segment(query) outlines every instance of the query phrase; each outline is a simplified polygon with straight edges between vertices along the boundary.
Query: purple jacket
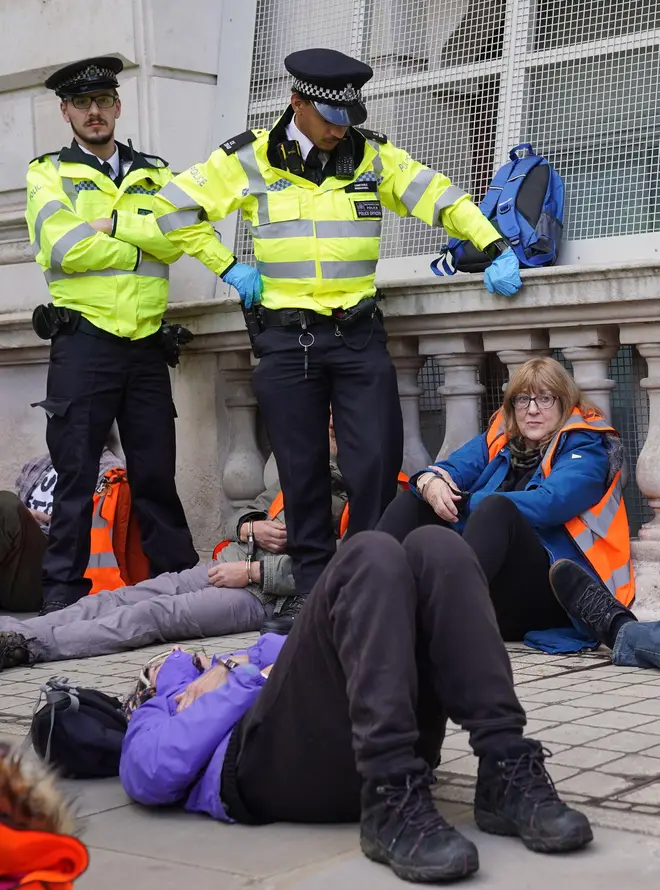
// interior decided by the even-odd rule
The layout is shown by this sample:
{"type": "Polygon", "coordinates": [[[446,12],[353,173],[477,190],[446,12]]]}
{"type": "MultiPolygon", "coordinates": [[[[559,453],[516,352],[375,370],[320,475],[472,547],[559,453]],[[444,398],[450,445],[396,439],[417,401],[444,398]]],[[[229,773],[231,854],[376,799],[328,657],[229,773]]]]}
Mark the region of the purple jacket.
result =
{"type": "Polygon", "coordinates": [[[220,821],[232,821],[225,812],[220,797],[220,784],[223,761],[232,730],[254,702],[266,681],[260,671],[275,661],[287,637],[266,633],[247,652],[251,662],[232,671],[225,685],[203,695],[187,708],[177,714],[175,697],[200,675],[193,663],[193,656],[185,652],[175,652],[166,659],[158,674],[156,695],[144,703],[133,713],[123,745],[120,766],[120,779],[127,794],[135,801],[148,806],[183,804],[186,810],[207,813],[220,821]]]}

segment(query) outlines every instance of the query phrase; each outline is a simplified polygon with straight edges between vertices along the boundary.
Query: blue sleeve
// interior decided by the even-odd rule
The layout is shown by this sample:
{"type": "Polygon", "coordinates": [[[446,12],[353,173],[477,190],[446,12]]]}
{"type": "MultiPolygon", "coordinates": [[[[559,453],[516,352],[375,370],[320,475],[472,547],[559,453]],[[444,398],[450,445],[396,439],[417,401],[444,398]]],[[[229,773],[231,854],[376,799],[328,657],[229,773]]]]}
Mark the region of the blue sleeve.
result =
{"type": "MultiPolygon", "coordinates": [[[[497,492],[514,502],[522,514],[534,528],[543,528],[561,526],[598,503],[605,493],[609,466],[608,454],[600,435],[587,432],[569,432],[554,463],[551,473],[536,487],[521,491],[497,492]]],[[[495,492],[487,491],[473,494],[469,502],[470,511],[474,510],[485,497],[495,492]]]]}
{"type": "Polygon", "coordinates": [[[420,474],[434,467],[446,470],[450,475],[460,490],[468,491],[477,481],[488,463],[488,453],[485,434],[480,434],[456,450],[445,460],[436,462],[431,467],[422,469],[412,476],[410,482],[411,489],[417,494],[416,484],[417,478],[420,474]]]}
{"type": "Polygon", "coordinates": [[[160,694],[141,705],[132,716],[123,745],[120,763],[120,778],[127,795],[139,803],[150,806],[173,804],[182,800],[188,790],[208,764],[221,742],[255,701],[265,680],[253,666],[239,667],[231,673],[226,684],[203,695],[181,712],[170,714],[168,699],[160,694]]]}

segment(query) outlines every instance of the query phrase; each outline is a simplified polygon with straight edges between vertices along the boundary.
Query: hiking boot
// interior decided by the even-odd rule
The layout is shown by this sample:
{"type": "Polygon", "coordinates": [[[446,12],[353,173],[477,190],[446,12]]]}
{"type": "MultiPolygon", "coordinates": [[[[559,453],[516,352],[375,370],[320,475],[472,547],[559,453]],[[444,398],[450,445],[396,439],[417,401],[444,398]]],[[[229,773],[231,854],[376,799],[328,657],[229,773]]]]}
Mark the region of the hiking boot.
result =
{"type": "Polygon", "coordinates": [[[477,871],[479,866],[477,847],[448,824],[437,811],[430,790],[435,780],[429,771],[419,775],[398,775],[379,780],[367,780],[363,785],[361,799],[362,808],[360,838],[362,851],[371,860],[388,865],[398,877],[408,881],[429,883],[459,879],[477,871]]]}
{"type": "Polygon", "coordinates": [[[560,559],[552,565],[549,576],[552,589],[556,598],[569,615],[586,625],[596,638],[612,649],[618,633],[623,623],[630,620],[636,621],[634,614],[616,599],[602,583],[597,582],[583,567],[568,559],[560,559]]]}
{"type": "Polygon", "coordinates": [[[525,845],[533,851],[549,853],[577,850],[590,842],[594,838],[588,819],[581,813],[570,808],[560,800],[553,783],[546,770],[544,762],[544,748],[534,740],[521,739],[519,743],[510,746],[500,753],[481,757],[475,795],[475,818],[480,830],[492,834],[520,837],[525,845]]]}
{"type": "Polygon", "coordinates": [[[52,601],[44,604],[44,605],[38,614],[40,618],[54,612],[64,610],[69,604],[62,601],[52,601]]]}
{"type": "Polygon", "coordinates": [[[15,632],[0,632],[0,670],[13,667],[24,666],[34,663],[35,659],[29,647],[29,642],[22,634],[15,632]]]}
{"type": "Polygon", "coordinates": [[[269,633],[273,633],[281,635],[287,635],[293,627],[294,622],[301,610],[305,602],[307,597],[303,595],[298,595],[287,598],[287,602],[281,611],[265,621],[260,631],[261,634],[269,633]]]}

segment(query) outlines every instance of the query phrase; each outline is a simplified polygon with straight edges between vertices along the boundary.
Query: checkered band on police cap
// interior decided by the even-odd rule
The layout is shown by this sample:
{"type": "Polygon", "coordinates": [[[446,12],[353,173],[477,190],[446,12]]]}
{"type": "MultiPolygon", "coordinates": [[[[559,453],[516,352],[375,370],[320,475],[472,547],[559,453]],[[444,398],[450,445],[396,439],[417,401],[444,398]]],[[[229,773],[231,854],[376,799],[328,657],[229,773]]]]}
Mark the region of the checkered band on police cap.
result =
{"type": "Polygon", "coordinates": [[[298,79],[294,79],[292,89],[300,94],[310,98],[321,100],[331,103],[337,103],[351,105],[362,100],[361,91],[354,88],[352,84],[348,84],[341,88],[327,88],[298,79]]]}
{"type": "Polygon", "coordinates": [[[58,89],[65,89],[83,82],[96,81],[105,81],[117,83],[115,71],[109,68],[103,68],[92,64],[78,72],[58,85],[58,89]]]}

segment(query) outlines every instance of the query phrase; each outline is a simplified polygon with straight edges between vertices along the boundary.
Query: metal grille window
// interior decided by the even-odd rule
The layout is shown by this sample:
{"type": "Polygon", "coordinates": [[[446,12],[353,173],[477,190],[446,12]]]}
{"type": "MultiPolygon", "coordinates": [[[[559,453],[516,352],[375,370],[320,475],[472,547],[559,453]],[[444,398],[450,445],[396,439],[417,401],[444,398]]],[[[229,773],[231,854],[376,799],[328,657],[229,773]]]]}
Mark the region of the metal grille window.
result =
{"type": "MultiPolygon", "coordinates": [[[[289,0],[259,0],[248,125],[270,127],[288,101],[290,81],[282,65],[286,53],[306,47],[326,45],[359,57],[373,65],[376,74],[365,90],[370,114],[367,125],[379,129],[421,161],[442,170],[479,200],[492,173],[505,161],[509,147],[528,140],[552,161],[567,181],[566,238],[583,239],[649,232],[660,228],[656,191],[660,162],[659,142],[660,68],[660,5],[653,0],[446,0],[442,5],[420,0],[310,0],[304,15],[289,0]]],[[[388,213],[380,256],[393,257],[434,253],[442,236],[416,221],[402,221],[388,213]]],[[[251,251],[244,233],[239,237],[238,252],[247,257],[251,251]]]]}

